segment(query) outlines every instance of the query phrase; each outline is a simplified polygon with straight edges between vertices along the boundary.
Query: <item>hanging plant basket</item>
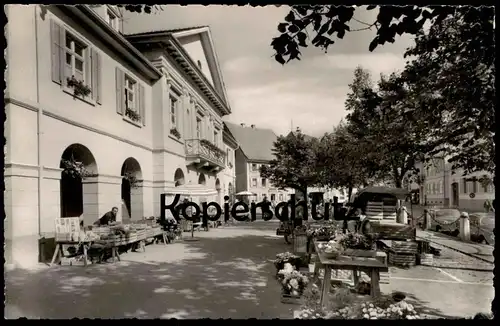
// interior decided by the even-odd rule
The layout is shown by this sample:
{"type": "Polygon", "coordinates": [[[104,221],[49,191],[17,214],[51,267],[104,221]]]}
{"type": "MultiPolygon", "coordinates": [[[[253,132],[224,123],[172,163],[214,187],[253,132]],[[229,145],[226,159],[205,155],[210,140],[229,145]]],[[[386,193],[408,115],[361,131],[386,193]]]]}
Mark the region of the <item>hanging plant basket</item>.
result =
{"type": "Polygon", "coordinates": [[[66,159],[61,160],[63,167],[63,173],[73,178],[80,178],[84,179],[86,178],[96,176],[93,174],[88,170],[86,168],[83,163],[84,162],[79,162],[74,159],[75,158],[71,158],[67,160],[64,160],[66,159]]]}
{"type": "Polygon", "coordinates": [[[182,138],[181,137],[180,133],[176,128],[172,128],[171,130],[170,128],[170,134],[171,134],[177,138],[178,139],[182,138]]]}
{"type": "Polygon", "coordinates": [[[133,110],[129,108],[127,108],[125,112],[125,115],[133,121],[137,122],[141,120],[141,118],[140,114],[133,110]]]}
{"type": "Polygon", "coordinates": [[[133,188],[138,188],[140,184],[142,181],[137,179],[134,174],[128,172],[123,175],[123,179],[127,180],[130,183],[130,187],[133,188]]]}
{"type": "Polygon", "coordinates": [[[79,96],[84,97],[88,96],[91,92],[91,90],[89,86],[85,85],[83,81],[79,80],[77,80],[73,75],[70,79],[70,77],[67,78],[67,86],[71,88],[73,88],[74,96],[74,97],[78,97],[79,96]]]}

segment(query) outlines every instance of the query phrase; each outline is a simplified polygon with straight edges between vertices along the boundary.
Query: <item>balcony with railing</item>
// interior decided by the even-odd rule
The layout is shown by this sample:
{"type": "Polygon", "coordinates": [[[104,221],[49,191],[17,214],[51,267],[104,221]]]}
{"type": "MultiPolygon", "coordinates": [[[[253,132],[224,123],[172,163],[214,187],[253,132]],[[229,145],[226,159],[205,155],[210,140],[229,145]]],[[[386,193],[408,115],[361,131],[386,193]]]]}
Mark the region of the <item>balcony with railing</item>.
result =
{"type": "Polygon", "coordinates": [[[188,164],[195,164],[199,168],[205,168],[212,171],[218,171],[222,170],[225,166],[225,159],[226,154],[224,150],[220,148],[216,145],[205,139],[189,139],[185,140],[186,158],[188,160],[188,164]]]}

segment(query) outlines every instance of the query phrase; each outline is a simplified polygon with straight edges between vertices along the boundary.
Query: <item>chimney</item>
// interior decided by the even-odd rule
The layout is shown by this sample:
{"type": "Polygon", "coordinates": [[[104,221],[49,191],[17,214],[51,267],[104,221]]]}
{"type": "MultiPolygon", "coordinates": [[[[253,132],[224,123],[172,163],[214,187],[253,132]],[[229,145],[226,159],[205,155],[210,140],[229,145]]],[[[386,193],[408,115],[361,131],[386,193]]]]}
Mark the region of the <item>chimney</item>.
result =
{"type": "Polygon", "coordinates": [[[239,124],[243,127],[245,127],[245,123],[243,123],[239,124]]]}
{"type": "Polygon", "coordinates": [[[253,124],[252,123],[251,128],[255,128],[255,124],[253,124]]]}

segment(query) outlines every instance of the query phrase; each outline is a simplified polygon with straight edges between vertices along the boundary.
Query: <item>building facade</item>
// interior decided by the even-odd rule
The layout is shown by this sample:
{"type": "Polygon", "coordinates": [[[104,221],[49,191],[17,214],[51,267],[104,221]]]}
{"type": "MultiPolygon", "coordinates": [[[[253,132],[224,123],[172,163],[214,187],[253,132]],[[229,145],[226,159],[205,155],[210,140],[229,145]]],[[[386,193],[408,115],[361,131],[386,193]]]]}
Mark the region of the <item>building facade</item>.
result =
{"type": "Polygon", "coordinates": [[[453,170],[451,163],[447,162],[446,158],[434,158],[425,164],[417,163],[420,173],[419,177],[420,183],[414,182],[409,186],[413,190],[418,189],[420,194],[420,203],[434,206],[447,207],[454,207],[471,212],[479,212],[484,211],[484,204],[486,200],[492,201],[495,197],[495,191],[492,183],[489,184],[481,182],[484,177],[491,178],[489,173],[482,171],[477,172],[464,176],[462,169],[453,170]]]}
{"type": "Polygon", "coordinates": [[[294,192],[292,191],[280,189],[271,184],[269,180],[260,176],[260,169],[262,165],[267,165],[274,157],[272,150],[277,137],[272,130],[268,129],[258,128],[254,125],[248,126],[244,124],[238,125],[232,123],[226,122],[228,130],[238,142],[239,146],[235,153],[236,193],[244,191],[248,191],[256,194],[249,200],[262,201],[266,196],[268,200],[279,202],[289,200],[289,194],[294,192]]]}
{"type": "MultiPolygon", "coordinates": [[[[239,146],[236,140],[231,134],[228,129],[226,125],[224,125],[223,136],[223,140],[226,153],[226,167],[223,172],[223,194],[230,196],[230,202],[234,202],[234,196],[236,192],[236,163],[235,154],[239,146]]],[[[224,201],[222,197],[220,199],[221,208],[224,201]]]]}
{"type": "Polygon", "coordinates": [[[222,197],[223,171],[226,167],[226,152],[224,148],[222,117],[231,113],[208,27],[140,34],[124,36],[122,14],[115,6],[72,6],[6,5],[6,12],[9,22],[6,28],[8,47],[6,51],[7,60],[5,105],[7,118],[5,133],[7,139],[4,202],[7,217],[4,222],[7,262],[24,265],[37,262],[39,238],[54,238],[54,218],[80,216],[87,226],[115,206],[119,208],[117,220],[140,219],[146,216],[160,216],[160,194],[166,192],[174,193],[190,186],[206,201],[222,197]]]}

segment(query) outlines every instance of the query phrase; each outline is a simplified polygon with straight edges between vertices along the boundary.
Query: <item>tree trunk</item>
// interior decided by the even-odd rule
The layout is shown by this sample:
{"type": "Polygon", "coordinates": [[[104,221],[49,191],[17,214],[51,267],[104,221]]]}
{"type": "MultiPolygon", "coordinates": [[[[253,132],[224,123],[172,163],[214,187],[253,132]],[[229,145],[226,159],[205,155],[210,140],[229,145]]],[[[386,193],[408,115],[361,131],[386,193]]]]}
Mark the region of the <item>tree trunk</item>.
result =
{"type": "Polygon", "coordinates": [[[348,191],[348,196],[347,201],[349,202],[350,199],[352,195],[353,189],[353,187],[351,186],[349,186],[348,191]]]}

